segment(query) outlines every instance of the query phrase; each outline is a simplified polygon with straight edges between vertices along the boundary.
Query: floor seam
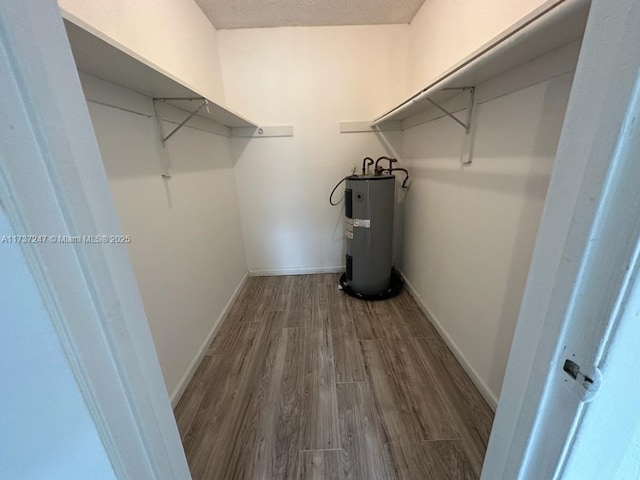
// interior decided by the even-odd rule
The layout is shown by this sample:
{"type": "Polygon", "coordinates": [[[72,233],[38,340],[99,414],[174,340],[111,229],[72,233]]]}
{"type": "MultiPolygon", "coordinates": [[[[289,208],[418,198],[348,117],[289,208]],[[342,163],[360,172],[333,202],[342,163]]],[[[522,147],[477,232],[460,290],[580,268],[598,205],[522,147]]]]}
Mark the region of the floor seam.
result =
{"type": "Polygon", "coordinates": [[[313,452],[334,451],[342,451],[342,448],[338,448],[340,449],[313,449],[301,450],[298,452],[302,453],[313,452]]]}

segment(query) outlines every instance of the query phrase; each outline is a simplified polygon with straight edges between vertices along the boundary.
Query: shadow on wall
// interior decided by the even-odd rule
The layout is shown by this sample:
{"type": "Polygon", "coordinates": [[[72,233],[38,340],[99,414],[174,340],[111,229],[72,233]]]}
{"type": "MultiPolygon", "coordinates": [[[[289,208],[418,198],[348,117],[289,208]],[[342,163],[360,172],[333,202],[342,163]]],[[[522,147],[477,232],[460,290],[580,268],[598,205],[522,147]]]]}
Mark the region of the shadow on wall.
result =
{"type": "Polygon", "coordinates": [[[230,139],[231,156],[232,166],[235,167],[238,161],[249,144],[249,143],[253,139],[251,138],[234,137],[236,138],[230,139]]]}
{"type": "MultiPolygon", "coordinates": [[[[497,333],[496,344],[501,345],[506,344],[511,345],[519,313],[530,262],[518,262],[525,254],[531,257],[537,236],[537,232],[548,187],[550,175],[543,176],[534,174],[532,165],[523,190],[528,199],[538,196],[540,203],[523,202],[513,249],[511,253],[510,269],[502,306],[497,333]],[[544,189],[539,183],[545,179],[544,189]]],[[[533,155],[542,161],[550,163],[549,171],[552,167],[565,115],[558,115],[559,111],[566,111],[573,75],[565,75],[548,82],[544,96],[543,112],[539,122],[535,137],[533,155]]],[[[503,351],[494,349],[492,362],[490,384],[501,384],[510,349],[503,351]]]]}
{"type": "Polygon", "coordinates": [[[186,126],[183,131],[178,131],[166,144],[172,164],[172,172],[176,174],[192,173],[233,168],[231,153],[228,138],[220,135],[186,126]]]}
{"type": "MultiPolygon", "coordinates": [[[[96,131],[105,169],[110,180],[130,179],[136,177],[161,177],[162,172],[159,151],[162,147],[156,139],[155,120],[147,115],[123,110],[104,105],[88,102],[92,122],[96,131]],[[118,152],[115,156],[112,152],[118,152]]],[[[166,146],[172,165],[172,172],[178,174],[232,168],[228,140],[216,134],[185,126],[168,140],[166,146]]],[[[165,131],[170,132],[176,125],[172,123],[164,122],[165,131]]]]}
{"type": "MultiPolygon", "coordinates": [[[[474,171],[472,166],[466,166],[456,170],[445,167],[440,168],[431,166],[411,164],[410,168],[411,176],[417,180],[426,179],[443,184],[449,184],[461,187],[465,187],[492,192],[515,195],[522,193],[522,172],[488,172],[474,171]],[[459,171],[465,169],[463,177],[459,171]]],[[[532,185],[537,185],[538,188],[530,188],[535,195],[541,188],[545,189],[550,177],[544,173],[532,172],[526,182],[532,185]]],[[[429,161],[428,159],[421,159],[420,162],[429,161]]],[[[453,163],[457,159],[451,159],[453,163]]]]}

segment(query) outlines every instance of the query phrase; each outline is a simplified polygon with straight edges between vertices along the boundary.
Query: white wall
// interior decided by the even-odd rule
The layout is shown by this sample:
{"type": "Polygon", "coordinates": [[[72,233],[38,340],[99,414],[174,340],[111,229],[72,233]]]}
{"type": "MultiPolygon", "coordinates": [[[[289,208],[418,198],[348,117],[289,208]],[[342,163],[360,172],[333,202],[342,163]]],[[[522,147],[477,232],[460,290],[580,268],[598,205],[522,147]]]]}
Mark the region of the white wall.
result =
{"type": "MultiPolygon", "coordinates": [[[[495,407],[501,387],[556,148],[561,128],[579,47],[576,43],[476,87],[476,97],[479,101],[474,120],[477,126],[473,140],[473,165],[463,168],[459,163],[463,133],[459,126],[445,117],[405,130],[401,146],[403,166],[410,168],[413,181],[410,191],[400,206],[397,216],[404,222],[398,254],[404,274],[422,303],[489,402],[495,407]]],[[[423,88],[435,78],[532,12],[550,3],[542,0],[474,2],[462,0],[431,0],[425,2],[409,26],[407,93],[413,93],[423,88]]],[[[463,103],[452,101],[448,108],[460,108],[463,103]]]]}
{"type": "MultiPolygon", "coordinates": [[[[154,119],[147,115],[153,112],[150,99],[88,76],[82,76],[83,86],[88,98],[123,106],[144,114],[129,112],[92,102],[88,104],[114,201],[125,233],[132,236],[129,251],[168,391],[174,402],[199,360],[199,354],[209,341],[221,314],[245,275],[246,267],[235,183],[228,137],[186,126],[178,131],[167,143],[173,167],[171,180],[162,179],[157,144],[154,133],[154,119]]],[[[166,123],[166,129],[172,129],[176,125],[166,123]]]]}
{"type": "MultiPolygon", "coordinates": [[[[53,323],[18,243],[9,243],[5,240],[0,243],[0,332],[0,377],[2,381],[2,393],[0,399],[0,477],[8,479],[38,480],[47,479],[116,479],[115,474],[61,345],[53,323]]],[[[0,207],[0,238],[15,235],[4,212],[0,207]]]]}
{"type": "Polygon", "coordinates": [[[410,24],[409,33],[409,69],[408,87],[411,94],[423,88],[440,74],[460,61],[528,14],[549,1],[545,0],[487,0],[483,1],[463,0],[426,0],[410,24]]]}
{"type": "Polygon", "coordinates": [[[218,32],[223,77],[228,103],[253,118],[260,118],[267,124],[294,125],[294,136],[290,138],[232,139],[232,151],[235,159],[243,228],[249,269],[255,272],[299,272],[338,268],[343,262],[342,209],[329,206],[328,196],[334,184],[349,172],[352,163],[359,165],[363,157],[387,154],[382,142],[373,134],[339,134],[339,122],[369,120],[394,101],[398,101],[405,91],[408,25],[390,26],[310,27],[226,30],[218,32]]]}
{"type": "Polygon", "coordinates": [[[126,0],[57,0],[65,17],[96,35],[157,69],[179,80],[184,85],[219,104],[226,105],[220,72],[216,30],[198,6],[193,0],[160,0],[143,2],[126,0]]]}
{"type": "MultiPolygon", "coordinates": [[[[572,80],[572,74],[568,73],[481,103],[476,108],[473,164],[463,168],[459,162],[463,131],[456,123],[444,117],[404,131],[403,163],[412,173],[412,185],[404,203],[404,244],[401,268],[424,305],[468,368],[490,402],[495,407],[501,386],[522,296],[572,80]]],[[[476,89],[480,98],[503,80],[499,78],[476,89]]]]}

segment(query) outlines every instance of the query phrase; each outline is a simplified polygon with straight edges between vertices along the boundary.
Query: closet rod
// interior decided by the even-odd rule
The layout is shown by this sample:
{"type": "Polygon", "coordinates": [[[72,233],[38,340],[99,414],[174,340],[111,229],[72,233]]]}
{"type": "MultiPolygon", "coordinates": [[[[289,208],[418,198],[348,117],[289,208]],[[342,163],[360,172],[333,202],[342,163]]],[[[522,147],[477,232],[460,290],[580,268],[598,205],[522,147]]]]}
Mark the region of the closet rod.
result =
{"type": "Polygon", "coordinates": [[[169,101],[185,101],[206,100],[205,97],[155,97],[154,100],[166,102],[169,101]]]}
{"type": "Polygon", "coordinates": [[[582,37],[589,10],[590,0],[548,0],[538,8],[431,81],[427,86],[372,121],[369,126],[373,127],[388,121],[401,121],[426,109],[420,103],[429,98],[436,98],[438,102],[444,101],[442,90],[449,86],[472,85],[476,86],[496,76],[518,67],[576,40],[582,37]]]}

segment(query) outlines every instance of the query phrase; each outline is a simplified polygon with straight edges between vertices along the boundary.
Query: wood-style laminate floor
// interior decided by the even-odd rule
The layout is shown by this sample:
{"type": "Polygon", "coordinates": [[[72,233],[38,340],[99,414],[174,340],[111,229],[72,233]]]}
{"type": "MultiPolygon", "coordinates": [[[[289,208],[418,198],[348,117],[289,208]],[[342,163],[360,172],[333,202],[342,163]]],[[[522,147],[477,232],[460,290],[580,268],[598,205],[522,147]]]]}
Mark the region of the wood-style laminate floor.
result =
{"type": "Polygon", "coordinates": [[[341,480],[414,479],[419,480],[478,479],[493,418],[492,411],[407,291],[385,302],[366,302],[348,297],[337,289],[338,274],[249,278],[218,332],[203,361],[174,411],[194,480],[229,480],[330,479],[341,480]]]}

